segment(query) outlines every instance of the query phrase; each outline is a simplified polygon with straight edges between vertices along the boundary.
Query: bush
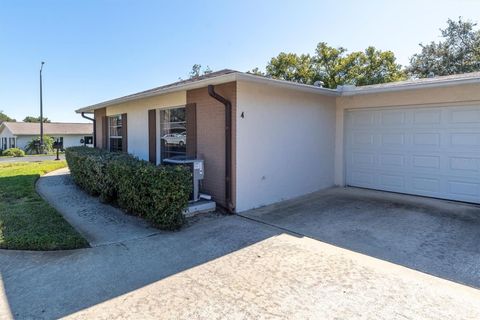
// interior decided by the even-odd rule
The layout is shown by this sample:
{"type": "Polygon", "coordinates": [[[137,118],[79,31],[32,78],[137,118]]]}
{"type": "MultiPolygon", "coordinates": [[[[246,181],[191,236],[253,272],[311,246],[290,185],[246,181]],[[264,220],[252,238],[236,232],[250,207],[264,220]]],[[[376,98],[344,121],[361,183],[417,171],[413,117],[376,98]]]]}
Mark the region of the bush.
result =
{"type": "Polygon", "coordinates": [[[3,156],[19,157],[23,157],[25,156],[25,152],[22,150],[18,148],[11,148],[4,150],[2,153],[3,156]]]}
{"type": "Polygon", "coordinates": [[[51,153],[53,152],[53,146],[54,140],[53,138],[48,136],[44,136],[43,143],[44,143],[43,152],[42,151],[40,147],[40,137],[34,138],[33,138],[29,141],[25,147],[25,151],[29,154],[51,153]]]}
{"type": "Polygon", "coordinates": [[[91,195],[100,196],[101,201],[107,202],[116,201],[120,207],[147,220],[153,225],[161,229],[174,230],[180,228],[184,222],[183,210],[188,206],[188,200],[191,190],[191,172],[183,166],[156,166],[123,153],[117,153],[85,147],[72,147],[66,149],[66,159],[70,169],[72,178],[77,184],[91,195]]]}

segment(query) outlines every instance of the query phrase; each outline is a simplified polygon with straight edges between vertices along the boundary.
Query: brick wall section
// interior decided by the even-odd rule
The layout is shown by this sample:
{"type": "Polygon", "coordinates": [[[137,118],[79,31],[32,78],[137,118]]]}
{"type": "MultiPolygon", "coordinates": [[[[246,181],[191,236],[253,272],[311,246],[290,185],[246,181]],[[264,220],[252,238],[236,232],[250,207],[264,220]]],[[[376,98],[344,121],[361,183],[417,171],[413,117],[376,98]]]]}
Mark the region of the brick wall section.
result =
{"type": "MultiPolygon", "coordinates": [[[[187,103],[196,103],[197,110],[196,114],[197,118],[197,156],[205,161],[205,177],[203,181],[203,187],[201,191],[212,196],[215,201],[226,208],[225,193],[225,109],[224,105],[208,95],[207,87],[198,89],[187,91],[187,103]]],[[[235,192],[236,181],[236,82],[232,82],[215,86],[215,91],[232,102],[232,107],[232,200],[234,207],[236,202],[236,190],[235,192]]]]}
{"type": "Polygon", "coordinates": [[[96,147],[100,149],[105,147],[104,145],[103,147],[104,141],[103,136],[104,130],[103,126],[104,124],[104,120],[103,120],[106,115],[106,108],[102,108],[100,109],[94,110],[94,114],[96,129],[96,147]]]}

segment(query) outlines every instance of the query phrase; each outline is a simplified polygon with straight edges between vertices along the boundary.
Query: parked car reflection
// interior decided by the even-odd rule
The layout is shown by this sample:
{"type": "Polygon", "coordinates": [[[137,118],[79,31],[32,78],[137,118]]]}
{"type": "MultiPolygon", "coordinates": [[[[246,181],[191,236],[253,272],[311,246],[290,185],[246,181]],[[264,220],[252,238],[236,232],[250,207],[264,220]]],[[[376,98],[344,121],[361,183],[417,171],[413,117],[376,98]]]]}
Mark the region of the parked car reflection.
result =
{"type": "Polygon", "coordinates": [[[162,139],[162,140],[165,145],[175,145],[181,147],[185,146],[186,144],[186,131],[178,133],[172,133],[166,134],[160,138],[162,139]]]}

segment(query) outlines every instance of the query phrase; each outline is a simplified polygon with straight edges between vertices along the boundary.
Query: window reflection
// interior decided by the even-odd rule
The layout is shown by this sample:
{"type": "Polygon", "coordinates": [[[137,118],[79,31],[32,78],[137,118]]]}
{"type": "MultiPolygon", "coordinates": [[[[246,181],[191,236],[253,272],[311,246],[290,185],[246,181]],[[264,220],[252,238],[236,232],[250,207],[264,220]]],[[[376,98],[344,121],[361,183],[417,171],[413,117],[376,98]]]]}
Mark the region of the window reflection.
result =
{"type": "Polygon", "coordinates": [[[185,107],[180,107],[164,110],[160,110],[160,121],[161,155],[161,159],[171,158],[177,156],[186,156],[186,126],[185,107]]]}

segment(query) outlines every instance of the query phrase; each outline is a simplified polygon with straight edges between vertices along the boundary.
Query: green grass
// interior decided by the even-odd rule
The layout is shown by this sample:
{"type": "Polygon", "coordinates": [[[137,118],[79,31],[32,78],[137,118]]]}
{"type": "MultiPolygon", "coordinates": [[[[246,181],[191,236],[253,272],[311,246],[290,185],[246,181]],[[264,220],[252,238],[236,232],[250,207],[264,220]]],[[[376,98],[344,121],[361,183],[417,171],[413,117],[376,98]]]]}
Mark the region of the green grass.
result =
{"type": "Polygon", "coordinates": [[[0,163],[0,248],[26,250],[57,250],[87,247],[88,243],[63,218],[58,212],[41,198],[35,191],[35,182],[43,174],[66,166],[66,161],[46,161],[42,162],[32,162],[0,163]]]}

